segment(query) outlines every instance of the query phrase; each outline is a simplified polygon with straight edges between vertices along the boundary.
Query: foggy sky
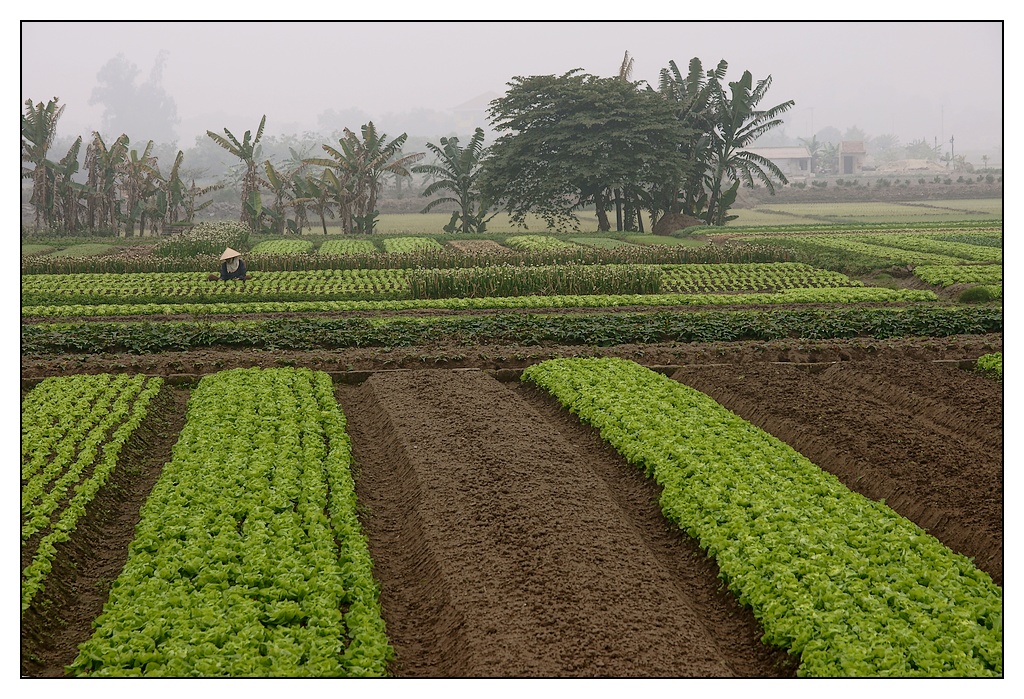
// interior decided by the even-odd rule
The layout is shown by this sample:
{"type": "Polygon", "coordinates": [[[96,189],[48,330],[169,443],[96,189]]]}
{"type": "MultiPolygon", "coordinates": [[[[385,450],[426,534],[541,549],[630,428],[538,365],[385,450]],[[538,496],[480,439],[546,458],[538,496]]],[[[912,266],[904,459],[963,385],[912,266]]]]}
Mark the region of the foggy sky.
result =
{"type": "MultiPolygon", "coordinates": [[[[25,22],[21,24],[21,103],[58,97],[65,106],[58,135],[87,135],[100,126],[102,106],[88,104],[101,67],[120,52],[138,68],[140,82],[148,77],[160,50],[168,52],[160,84],[177,104],[179,144],[186,147],[207,130],[254,130],[265,113],[268,135],[317,131],[317,116],[327,110],[360,109],[380,124],[383,115],[425,109],[443,112],[487,93],[501,96],[512,76],[559,74],[575,68],[601,76],[616,76],[626,50],[634,58],[633,79],[657,84],[659,72],[673,59],[684,73],[691,57],[700,57],[706,70],[727,59],[731,81],[748,69],[756,80],[772,75],[772,85],[761,107],[795,99],[796,106],[784,116],[789,137],[807,137],[826,126],[862,129],[870,137],[893,132],[903,146],[918,138],[946,142],[955,134],[957,150],[998,149],[1002,142],[1003,26],[998,22],[484,22],[480,23],[254,22],[25,22]],[[68,46],[66,55],[53,51],[53,46],[68,46]]],[[[410,127],[390,122],[384,128],[394,135],[410,127]]]]}

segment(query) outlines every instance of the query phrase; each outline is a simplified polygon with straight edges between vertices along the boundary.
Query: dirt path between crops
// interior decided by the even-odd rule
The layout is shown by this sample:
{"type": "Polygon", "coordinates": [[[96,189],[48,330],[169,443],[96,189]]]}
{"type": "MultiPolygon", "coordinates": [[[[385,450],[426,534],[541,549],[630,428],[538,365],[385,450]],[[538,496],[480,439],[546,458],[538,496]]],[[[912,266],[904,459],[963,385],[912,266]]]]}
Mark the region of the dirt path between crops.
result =
{"type": "Polygon", "coordinates": [[[79,645],[92,636],[92,621],[100,614],[115,580],[124,566],[142,506],[160,475],[184,422],[189,390],[165,387],[131,439],[125,444],[116,469],[79,521],[71,541],[57,545],[57,555],[45,586],[21,620],[21,677],[62,677],[65,667],[77,658],[79,645]]]}
{"type": "Polygon", "coordinates": [[[624,461],[553,406],[478,371],[426,370],[375,375],[359,386],[338,386],[338,396],[347,417],[357,466],[356,481],[388,631],[397,655],[392,671],[399,676],[465,677],[658,676],[690,677],[783,676],[794,672],[785,655],[759,644],[760,630],[752,617],[720,590],[714,568],[694,544],[688,544],[656,509],[656,492],[624,461]]]}
{"type": "Polygon", "coordinates": [[[884,498],[887,505],[925,529],[955,551],[971,558],[1001,586],[1003,571],[1003,383],[952,366],[924,361],[891,358],[865,362],[842,362],[816,375],[781,365],[751,364],[740,367],[681,368],[672,377],[709,395],[729,409],[782,440],[854,490],[876,500],[884,498]]]}

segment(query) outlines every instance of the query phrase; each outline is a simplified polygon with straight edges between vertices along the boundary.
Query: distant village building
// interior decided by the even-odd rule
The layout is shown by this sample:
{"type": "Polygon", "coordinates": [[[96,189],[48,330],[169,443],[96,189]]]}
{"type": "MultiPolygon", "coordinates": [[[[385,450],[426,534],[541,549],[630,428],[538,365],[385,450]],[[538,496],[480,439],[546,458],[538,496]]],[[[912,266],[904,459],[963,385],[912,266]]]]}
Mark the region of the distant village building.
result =
{"type": "Polygon", "coordinates": [[[863,168],[863,162],[866,155],[866,150],[863,141],[841,141],[839,149],[839,174],[845,175],[856,174],[860,173],[863,168]]]}
{"type": "Polygon", "coordinates": [[[786,146],[784,147],[767,147],[749,148],[747,151],[763,157],[773,162],[787,177],[794,176],[808,176],[811,172],[811,156],[805,146],[786,146]]]}

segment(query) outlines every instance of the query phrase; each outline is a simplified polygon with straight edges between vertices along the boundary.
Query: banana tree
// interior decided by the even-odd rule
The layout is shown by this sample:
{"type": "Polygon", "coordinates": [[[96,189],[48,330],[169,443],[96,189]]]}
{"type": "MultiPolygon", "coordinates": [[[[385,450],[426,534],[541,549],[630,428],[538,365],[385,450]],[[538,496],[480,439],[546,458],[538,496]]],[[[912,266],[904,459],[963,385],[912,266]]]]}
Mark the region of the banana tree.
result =
{"type": "Polygon", "coordinates": [[[331,157],[307,159],[308,164],[330,168],[335,171],[336,179],[345,185],[346,196],[344,202],[339,201],[343,230],[349,233],[354,223],[360,233],[372,233],[381,181],[385,174],[409,176],[408,166],[422,159],[425,153],[415,153],[398,157],[402,146],[407,139],[407,133],[389,141],[386,133],[379,133],[372,121],[361,127],[361,138],[346,128],[337,148],[324,144],[323,149],[331,157]]]}
{"type": "Polygon", "coordinates": [[[257,229],[261,208],[259,204],[259,161],[262,149],[259,145],[265,127],[266,118],[264,114],[254,137],[248,129],[240,142],[226,127],[223,136],[207,130],[208,137],[241,161],[245,168],[241,186],[241,222],[254,231],[257,229]]]}
{"type": "Polygon", "coordinates": [[[35,207],[35,225],[38,229],[44,221],[49,227],[53,222],[54,214],[52,208],[53,196],[49,189],[50,179],[48,174],[47,155],[55,137],[57,123],[65,108],[64,104],[58,106],[59,98],[55,97],[45,104],[41,102],[34,104],[31,99],[25,101],[25,112],[21,118],[21,158],[23,163],[31,163],[33,167],[22,169],[22,178],[31,178],[33,182],[33,189],[30,203],[35,207]]]}
{"type": "Polygon", "coordinates": [[[52,201],[46,207],[53,212],[53,221],[60,229],[72,234],[81,228],[81,210],[89,189],[83,184],[74,181],[74,177],[79,170],[79,155],[83,141],[80,135],[69,149],[67,153],[59,162],[45,161],[51,182],[48,188],[52,195],[52,201]]]}
{"type": "Polygon", "coordinates": [[[481,128],[476,128],[473,136],[465,147],[460,147],[458,137],[440,138],[440,146],[428,142],[426,146],[436,157],[435,163],[414,166],[410,169],[414,173],[422,173],[431,177],[431,182],[423,192],[422,196],[429,197],[439,192],[451,192],[449,196],[440,197],[428,203],[421,213],[426,213],[443,204],[452,204],[457,207],[449,224],[444,227],[445,232],[482,233],[486,228],[486,221],[494,216],[487,217],[488,205],[482,198],[478,185],[478,178],[487,150],[483,147],[484,132],[481,128]]]}
{"type": "Polygon", "coordinates": [[[122,161],[120,169],[120,188],[124,198],[124,208],[122,216],[126,225],[125,234],[130,237],[135,235],[135,221],[139,220],[139,235],[144,235],[146,220],[156,216],[159,208],[150,199],[160,194],[162,178],[157,167],[157,160],[152,154],[154,143],[150,139],[141,155],[134,149],[130,150],[127,157],[122,161]]]}
{"type": "Polygon", "coordinates": [[[714,105],[717,123],[712,140],[710,178],[708,182],[710,193],[705,221],[714,225],[724,225],[729,206],[722,188],[726,178],[753,187],[755,180],[765,185],[773,195],[775,180],[785,185],[788,181],[780,168],[767,158],[747,150],[758,138],[783,123],[777,117],[792,108],[796,102],[790,100],[765,110],[758,110],[757,106],[771,85],[771,76],[757,82],[755,87],[750,71],[745,71],[739,81],[729,82],[730,94],[726,94],[717,82],[712,82],[712,101],[714,105]]]}
{"type": "Polygon", "coordinates": [[[727,72],[728,63],[721,59],[716,67],[705,71],[700,59],[695,57],[688,63],[688,72],[684,76],[674,61],[660,71],[659,92],[677,107],[677,117],[683,124],[690,137],[681,140],[679,147],[685,161],[691,164],[683,180],[669,182],[654,191],[651,206],[652,219],[663,213],[681,213],[700,218],[706,213],[707,200],[706,175],[711,167],[712,139],[717,123],[714,96],[727,72]]]}
{"type": "Polygon", "coordinates": [[[335,193],[342,185],[331,170],[325,168],[322,174],[319,178],[313,175],[303,176],[297,175],[292,184],[296,193],[296,201],[301,203],[304,218],[306,204],[320,219],[324,235],[327,236],[326,218],[334,218],[335,212],[333,207],[336,202],[335,193]]]}
{"type": "Polygon", "coordinates": [[[127,135],[122,134],[108,147],[98,132],[94,132],[92,141],[87,148],[85,160],[86,182],[89,191],[86,212],[86,226],[92,230],[108,230],[117,236],[119,228],[119,198],[118,187],[121,164],[127,156],[129,140],[127,135]]]}

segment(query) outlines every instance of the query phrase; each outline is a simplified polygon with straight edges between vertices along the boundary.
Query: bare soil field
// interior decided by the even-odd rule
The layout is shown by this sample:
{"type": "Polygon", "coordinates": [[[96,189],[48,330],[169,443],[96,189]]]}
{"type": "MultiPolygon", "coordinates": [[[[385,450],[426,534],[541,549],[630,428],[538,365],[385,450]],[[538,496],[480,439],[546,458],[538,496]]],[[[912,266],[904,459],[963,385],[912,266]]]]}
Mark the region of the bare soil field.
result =
{"type": "Polygon", "coordinates": [[[46,375],[126,370],[166,376],[173,387],[143,445],[134,450],[120,481],[124,495],[99,500],[75,539],[62,553],[40,607],[26,615],[22,631],[22,675],[59,676],[87,635],[123,562],[140,507],[183,423],[189,385],[203,375],[238,366],[303,366],[331,372],[353,444],[357,493],[379,583],[385,623],[397,655],[390,672],[397,677],[562,676],[793,677],[795,659],[762,643],[758,621],[723,588],[714,562],[660,513],[658,488],[547,395],[515,380],[519,369],[552,356],[622,356],[666,372],[772,433],[867,497],[881,499],[1002,582],[1002,383],[967,371],[964,367],[983,353],[1002,350],[1002,335],[892,339],[564,347],[448,346],[355,349],[336,352],[280,352],[219,349],[152,355],[94,355],[22,358],[23,391],[46,375]]]}

